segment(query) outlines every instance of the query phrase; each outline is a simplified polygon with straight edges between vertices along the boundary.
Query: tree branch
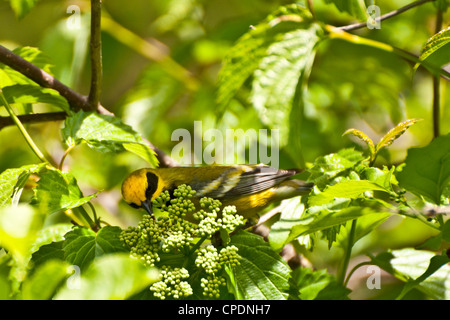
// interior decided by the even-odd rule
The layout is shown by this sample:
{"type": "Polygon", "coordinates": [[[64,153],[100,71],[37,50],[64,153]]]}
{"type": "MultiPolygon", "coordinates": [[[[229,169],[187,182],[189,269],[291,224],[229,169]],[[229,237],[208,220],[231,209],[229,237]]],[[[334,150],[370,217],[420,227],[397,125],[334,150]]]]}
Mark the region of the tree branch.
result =
{"type": "MultiPolygon", "coordinates": [[[[404,12],[417,6],[419,6],[425,3],[434,1],[436,0],[418,0],[420,1],[416,1],[398,9],[394,10],[379,17],[375,19],[375,22],[379,22],[390,18],[400,14],[404,12]]],[[[349,31],[358,29],[363,28],[367,26],[367,22],[360,22],[362,23],[357,23],[345,26],[337,27],[339,29],[345,31],[349,31]]]]}
{"type": "Polygon", "coordinates": [[[62,96],[66,99],[72,108],[77,111],[79,110],[83,110],[87,111],[91,109],[86,97],[74,91],[62,83],[46,72],[4,47],[0,45],[0,62],[19,72],[35,82],[42,87],[54,89],[62,96]]]}
{"type": "MultiPolygon", "coordinates": [[[[99,104],[97,108],[92,108],[88,101],[87,97],[80,94],[71,89],[49,74],[6,48],[0,45],[0,62],[17,71],[35,82],[42,87],[54,89],[67,100],[69,104],[74,111],[82,110],[87,111],[95,110],[99,113],[104,114],[115,115],[99,104]]],[[[31,123],[49,121],[62,120],[62,116],[66,114],[63,112],[59,113],[37,114],[24,115],[18,116],[22,123],[31,123]]],[[[149,145],[155,152],[161,167],[169,167],[178,166],[177,162],[158,148],[147,141],[149,145]]],[[[0,129],[13,124],[9,117],[0,117],[0,129]]]]}
{"type": "MultiPolygon", "coordinates": [[[[63,120],[66,118],[67,114],[64,112],[52,112],[48,113],[31,114],[23,115],[19,115],[17,116],[22,123],[39,123],[53,121],[63,120]]],[[[0,117],[0,130],[4,128],[5,127],[10,126],[15,124],[11,118],[9,117],[0,117]]]]}
{"type": "Polygon", "coordinates": [[[90,90],[88,98],[89,104],[94,109],[99,105],[102,83],[102,52],[101,48],[102,44],[101,39],[101,0],[91,0],[91,24],[90,47],[91,75],[91,83],[90,90]]]}

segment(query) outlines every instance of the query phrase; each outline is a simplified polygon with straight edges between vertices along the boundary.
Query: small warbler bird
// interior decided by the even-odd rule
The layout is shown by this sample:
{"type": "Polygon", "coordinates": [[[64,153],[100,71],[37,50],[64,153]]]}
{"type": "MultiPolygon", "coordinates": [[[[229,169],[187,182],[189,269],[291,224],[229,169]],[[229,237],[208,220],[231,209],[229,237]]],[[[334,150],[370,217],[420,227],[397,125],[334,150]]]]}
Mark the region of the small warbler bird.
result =
{"type": "Polygon", "coordinates": [[[313,184],[304,181],[288,178],[300,172],[300,170],[294,169],[287,170],[274,168],[264,165],[228,165],[218,166],[157,168],[145,168],[134,171],[125,179],[122,185],[123,200],[133,207],[145,209],[148,213],[152,215],[152,201],[158,197],[161,193],[167,191],[171,192],[180,185],[186,184],[196,191],[195,196],[197,200],[203,197],[208,197],[222,201],[223,206],[232,205],[236,206],[237,213],[247,218],[257,216],[259,212],[271,203],[296,196],[308,194],[312,188],[313,184]]]}

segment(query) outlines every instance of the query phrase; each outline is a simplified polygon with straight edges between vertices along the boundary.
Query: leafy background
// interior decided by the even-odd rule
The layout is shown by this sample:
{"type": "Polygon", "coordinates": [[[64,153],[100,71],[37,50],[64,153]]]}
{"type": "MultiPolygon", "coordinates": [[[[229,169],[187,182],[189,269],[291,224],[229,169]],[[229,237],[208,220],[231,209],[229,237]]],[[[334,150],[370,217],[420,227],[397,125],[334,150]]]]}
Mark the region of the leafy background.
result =
{"type": "MultiPolygon", "coordinates": [[[[364,131],[373,141],[379,141],[385,133],[401,121],[414,118],[422,118],[389,147],[382,150],[375,161],[377,166],[400,163],[405,160],[408,148],[426,146],[432,139],[432,76],[423,68],[413,69],[414,63],[408,62],[391,53],[337,39],[318,42],[323,29],[313,24],[306,30],[297,28],[304,22],[294,22],[275,31],[272,38],[260,37],[265,43],[245,41],[245,34],[254,33],[257,41],[267,16],[291,1],[261,1],[184,0],[154,1],[128,0],[126,7],[121,0],[108,0],[103,3],[103,66],[104,76],[101,100],[103,105],[144,137],[169,154],[177,142],[171,140],[172,131],[181,127],[193,131],[194,121],[203,120],[203,130],[210,128],[260,129],[277,127],[287,129],[281,137],[280,167],[309,166],[316,158],[350,147],[366,151],[366,145],[357,138],[342,135],[349,127],[364,131]],[[289,106],[300,101],[303,112],[301,126],[291,122],[297,109],[289,106]],[[270,68],[286,71],[283,79],[273,78],[270,68]],[[305,90],[295,91],[298,78],[308,80],[305,90]],[[286,65],[275,65],[277,55],[283,55],[290,63],[286,65]],[[235,69],[221,72],[221,67],[230,61],[235,69]],[[222,81],[234,82],[234,87],[217,86],[222,81]],[[256,69],[253,79],[246,79],[256,69]],[[256,26],[256,30],[249,30],[249,26],[256,26]]],[[[42,1],[4,1],[0,3],[0,44],[12,49],[26,46],[39,48],[39,53],[31,49],[19,49],[37,65],[49,71],[64,83],[80,93],[88,94],[90,76],[88,59],[89,1],[42,1]],[[73,4],[81,9],[79,28],[70,30],[67,25],[75,16],[66,11],[73,4]]],[[[123,228],[138,221],[139,214],[121,201],[120,184],[129,172],[149,164],[144,157],[123,151],[125,146],[112,142],[106,147],[118,153],[89,148],[89,136],[72,136],[69,130],[61,132],[62,122],[27,125],[36,143],[57,164],[68,146],[76,145],[63,164],[76,179],[84,195],[98,194],[91,201],[102,220],[123,228]]],[[[429,38],[434,34],[435,5],[428,3],[382,23],[380,29],[360,29],[357,34],[419,54],[429,38]]],[[[436,233],[416,220],[394,216],[354,246],[354,264],[358,263],[358,254],[417,246],[436,233]]],[[[320,1],[313,1],[316,18],[323,23],[339,26],[366,19],[366,14],[361,1],[320,1]]],[[[17,138],[17,128],[10,126],[0,130],[0,171],[36,163],[35,157],[21,137],[17,138]]],[[[329,248],[326,240],[316,239],[315,251],[299,249],[317,269],[325,269],[336,264],[342,253],[340,248],[329,248]]],[[[365,290],[365,273],[350,284],[352,298],[390,298],[391,290],[371,291],[365,290]]],[[[50,92],[35,101],[26,100],[25,106],[37,111],[56,111],[55,105],[66,108],[65,102],[50,92]]],[[[441,134],[449,133],[450,127],[449,94],[442,94],[441,134]]],[[[410,3],[401,0],[379,3],[383,13],[410,3]]],[[[11,79],[0,73],[1,87],[12,83],[29,84],[26,79],[11,79]]],[[[54,214],[45,223],[67,222],[62,214],[54,214]]],[[[25,187],[22,197],[32,199],[32,192],[25,187]]],[[[128,142],[140,144],[141,140],[130,134],[128,142]]],[[[149,276],[141,269],[140,278],[149,280],[149,276]]],[[[100,261],[106,264],[121,266],[120,262],[100,261]]],[[[443,20],[448,23],[450,13],[447,9],[443,20]]],[[[235,162],[245,162],[245,158],[237,156],[235,162]]],[[[390,277],[393,287],[400,282],[390,277]]],[[[7,96],[14,97],[13,87],[7,96]]],[[[58,267],[49,265],[47,272],[58,267]]],[[[298,274],[297,280],[309,275],[298,274]]],[[[8,116],[2,107],[1,116],[8,116]]],[[[92,119],[94,124],[103,119],[92,119]]],[[[27,291],[32,297],[32,287],[27,291]]]]}

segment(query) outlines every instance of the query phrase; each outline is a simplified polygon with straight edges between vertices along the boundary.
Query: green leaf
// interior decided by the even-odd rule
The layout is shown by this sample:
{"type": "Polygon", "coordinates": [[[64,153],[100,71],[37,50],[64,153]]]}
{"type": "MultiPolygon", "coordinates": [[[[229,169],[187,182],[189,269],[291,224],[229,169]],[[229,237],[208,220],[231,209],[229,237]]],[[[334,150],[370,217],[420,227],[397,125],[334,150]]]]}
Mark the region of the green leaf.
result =
{"type": "Polygon", "coordinates": [[[40,178],[34,191],[34,196],[33,203],[38,205],[41,210],[49,214],[64,210],[75,208],[80,206],[88,202],[97,195],[97,193],[84,197],[78,185],[76,180],[71,173],[65,173],[56,169],[49,169],[39,174],[40,178]]]}
{"type": "Polygon", "coordinates": [[[341,198],[354,199],[358,197],[363,193],[367,191],[372,191],[376,190],[381,191],[387,191],[386,189],[372,182],[365,180],[347,180],[331,186],[328,186],[323,192],[313,195],[309,197],[308,202],[310,206],[319,206],[330,202],[336,198],[341,198]]]}
{"type": "Polygon", "coordinates": [[[33,253],[31,259],[34,268],[36,268],[50,260],[64,260],[64,255],[63,246],[64,242],[62,239],[61,241],[53,242],[40,246],[38,250],[33,253]]]}
{"type": "Polygon", "coordinates": [[[17,168],[8,169],[0,174],[0,207],[8,206],[9,205],[18,203],[22,190],[30,174],[39,172],[45,164],[39,164],[37,165],[28,165],[17,168]]]}
{"type": "Polygon", "coordinates": [[[50,260],[43,264],[29,277],[24,282],[22,288],[22,298],[25,300],[50,300],[54,295],[62,284],[70,275],[69,270],[70,272],[69,264],[60,260],[50,260]]]}
{"type": "Polygon", "coordinates": [[[293,271],[292,277],[301,300],[348,300],[348,295],[351,291],[337,283],[336,278],[325,270],[320,270],[314,271],[309,268],[298,268],[293,271]]]}
{"type": "Polygon", "coordinates": [[[127,251],[118,237],[122,231],[120,227],[108,227],[101,228],[99,232],[96,233],[89,229],[83,228],[76,228],[65,235],[65,239],[62,250],[64,251],[65,260],[70,263],[79,267],[81,271],[86,270],[89,265],[96,259],[101,256],[108,253],[123,252],[127,251]]]}
{"type": "Polygon", "coordinates": [[[357,207],[353,206],[339,210],[320,212],[316,214],[311,214],[301,219],[283,220],[282,219],[272,225],[269,235],[269,240],[270,244],[275,251],[280,251],[284,245],[297,238],[303,236],[330,228],[369,214],[379,214],[381,211],[368,207],[357,207]]]}
{"type": "Polygon", "coordinates": [[[233,276],[238,292],[234,296],[240,296],[247,300],[285,300],[288,296],[290,274],[291,270],[284,260],[266,243],[262,237],[243,231],[239,231],[231,237],[231,245],[235,245],[239,249],[238,253],[240,257],[240,265],[236,266],[232,268],[233,276]]]}
{"type": "Polygon", "coordinates": [[[450,264],[449,266],[450,259],[446,256],[437,255],[433,252],[421,250],[416,250],[408,247],[407,249],[395,250],[390,253],[386,253],[382,258],[378,256],[373,260],[374,264],[378,265],[401,280],[406,282],[404,289],[399,297],[400,298],[408,291],[414,287],[425,293],[434,299],[442,300],[446,300],[450,299],[450,264]]]}
{"type": "MultiPolygon", "coordinates": [[[[291,80],[284,81],[281,87],[288,86],[290,97],[293,93],[291,89],[296,87],[300,73],[307,65],[307,58],[317,39],[315,34],[319,29],[317,25],[313,24],[311,14],[304,8],[295,4],[279,8],[275,13],[270,15],[263,21],[240,38],[226,56],[219,76],[218,102],[221,107],[226,106],[248,78],[259,68],[260,70],[254,75],[261,80],[256,80],[255,85],[265,87],[264,80],[270,81],[269,87],[276,85],[274,76],[279,77],[285,74],[292,80],[294,74],[298,75],[292,83],[286,83],[291,80]],[[278,67],[282,67],[282,71],[277,75],[270,74],[278,67]],[[296,69],[289,73],[289,66],[296,69]],[[310,39],[313,43],[305,43],[310,39]],[[305,44],[304,48],[298,46],[305,44]]],[[[268,92],[263,90],[264,95],[261,99],[268,99],[268,92]]],[[[259,99],[257,94],[254,99],[259,99]]],[[[264,102],[259,104],[264,107],[264,102]]]]}
{"type": "Polygon", "coordinates": [[[26,84],[11,85],[13,86],[4,87],[2,90],[5,96],[8,103],[13,104],[17,103],[24,104],[30,104],[43,103],[52,105],[57,107],[69,113],[70,109],[66,99],[61,96],[53,89],[43,88],[39,86],[26,84]]]}
{"type": "Polygon", "coordinates": [[[355,129],[351,128],[353,129],[349,129],[344,132],[343,135],[350,134],[351,134],[359,138],[364,141],[367,145],[369,149],[371,159],[374,159],[376,153],[375,150],[375,146],[373,142],[366,134],[359,130],[355,129]]]}
{"type": "Polygon", "coordinates": [[[405,166],[397,172],[397,178],[399,182],[399,186],[415,194],[419,197],[424,197],[426,200],[438,205],[443,204],[448,204],[448,199],[450,195],[450,134],[439,137],[435,139],[427,146],[420,148],[413,148],[409,149],[405,162],[405,166]]]}
{"type": "Polygon", "coordinates": [[[53,299],[60,300],[123,300],[129,298],[135,294],[150,286],[150,284],[158,280],[158,272],[154,269],[148,269],[138,260],[129,257],[129,254],[121,253],[116,253],[103,256],[95,260],[91,266],[80,276],[78,288],[74,289],[67,285],[62,288],[53,299]]]}
{"type": "Polygon", "coordinates": [[[419,58],[421,62],[417,63],[414,68],[415,71],[420,65],[423,61],[427,60],[427,62],[437,67],[440,67],[450,62],[450,57],[448,53],[450,48],[450,26],[446,29],[442,30],[433,36],[427,41],[422,50],[421,54],[419,58]]]}
{"type": "MultiPolygon", "coordinates": [[[[272,128],[276,128],[280,129],[280,147],[283,147],[288,141],[291,116],[291,110],[293,106],[296,93],[301,94],[303,90],[303,84],[308,78],[314,57],[316,45],[321,38],[322,28],[316,24],[311,24],[310,27],[298,29],[280,34],[276,39],[274,43],[269,46],[265,55],[254,72],[250,100],[257,111],[260,119],[262,123],[272,128]]],[[[283,23],[281,19],[279,23],[283,23]]]]}
{"type": "Polygon", "coordinates": [[[404,133],[405,133],[407,129],[418,121],[420,121],[420,119],[411,119],[403,122],[399,124],[388,132],[384,137],[380,140],[375,149],[376,153],[378,153],[381,149],[390,145],[404,133]]]}
{"type": "Polygon", "coordinates": [[[362,154],[362,153],[353,149],[343,149],[338,152],[323,156],[317,158],[314,162],[312,168],[308,170],[311,174],[307,181],[314,182],[316,186],[320,189],[322,189],[328,185],[330,181],[341,173],[347,170],[352,168],[365,159],[362,154]]]}
{"type": "Polygon", "coordinates": [[[330,3],[334,4],[339,11],[345,12],[358,19],[363,20],[367,19],[366,7],[364,1],[360,0],[325,0],[325,3],[332,4],[330,3]]]}
{"type": "Polygon", "coordinates": [[[101,152],[116,152],[128,150],[147,160],[152,166],[156,167],[158,163],[154,152],[134,130],[129,126],[123,123],[119,118],[111,116],[103,115],[97,113],[80,111],[65,120],[65,126],[62,130],[63,139],[68,147],[73,147],[82,143],[86,143],[89,147],[101,152]]]}
{"type": "Polygon", "coordinates": [[[10,4],[18,19],[22,19],[24,16],[28,14],[30,10],[34,7],[38,0],[9,0],[10,4]]]}

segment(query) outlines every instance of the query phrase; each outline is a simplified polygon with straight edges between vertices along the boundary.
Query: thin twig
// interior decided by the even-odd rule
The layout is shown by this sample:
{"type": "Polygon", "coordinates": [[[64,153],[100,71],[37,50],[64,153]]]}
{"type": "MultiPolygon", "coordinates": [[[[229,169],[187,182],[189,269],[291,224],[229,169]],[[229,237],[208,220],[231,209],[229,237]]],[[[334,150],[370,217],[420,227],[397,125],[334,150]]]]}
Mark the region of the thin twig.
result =
{"type": "MultiPolygon", "coordinates": [[[[440,135],[440,77],[433,75],[433,129],[434,139],[440,135]]],[[[443,12],[438,7],[437,11],[435,29],[435,34],[441,31],[443,22],[443,12]]]]}
{"type": "MultiPolygon", "coordinates": [[[[416,1],[398,9],[392,11],[374,19],[376,23],[390,18],[400,14],[408,10],[421,5],[425,3],[434,1],[436,0],[418,0],[420,1],[416,1]]],[[[367,26],[367,22],[360,22],[362,23],[357,23],[349,25],[338,27],[338,29],[345,31],[349,31],[358,29],[363,28],[367,26]]]]}
{"type": "MultiPolygon", "coordinates": [[[[22,123],[37,123],[55,121],[63,120],[66,118],[67,114],[64,112],[50,112],[48,113],[31,114],[23,115],[19,115],[17,116],[21,122],[22,123]]],[[[14,125],[14,121],[9,117],[0,117],[0,130],[5,127],[9,126],[14,125]]]]}
{"type": "Polygon", "coordinates": [[[95,110],[99,104],[102,84],[102,52],[101,48],[102,44],[101,39],[101,0],[91,0],[91,24],[90,47],[91,75],[91,83],[90,90],[88,98],[89,104],[95,110]]]}

